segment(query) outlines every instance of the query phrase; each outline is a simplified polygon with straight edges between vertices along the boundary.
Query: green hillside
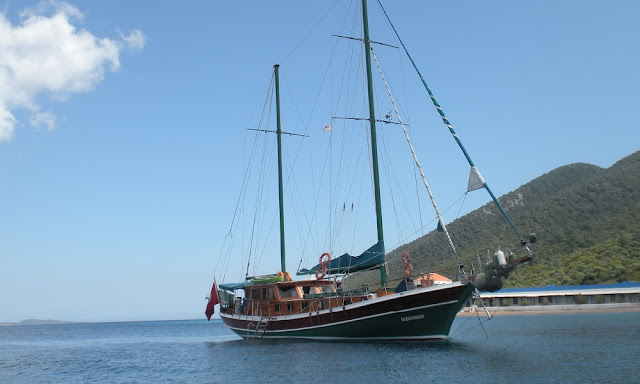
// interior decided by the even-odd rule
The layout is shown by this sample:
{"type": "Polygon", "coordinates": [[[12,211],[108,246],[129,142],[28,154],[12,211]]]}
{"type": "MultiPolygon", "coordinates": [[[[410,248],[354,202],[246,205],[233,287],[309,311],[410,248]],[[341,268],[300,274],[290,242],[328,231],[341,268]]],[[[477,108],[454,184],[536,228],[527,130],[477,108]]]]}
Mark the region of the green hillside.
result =
{"type": "MultiPolygon", "coordinates": [[[[606,169],[592,165],[580,163],[563,166],[543,175],[499,198],[512,220],[523,236],[535,232],[539,241],[533,247],[536,256],[533,261],[514,270],[505,283],[505,287],[523,287],[548,285],[594,284],[627,280],[640,282],[640,150],[606,169]]],[[[518,249],[516,236],[492,202],[446,225],[465,266],[478,265],[478,255],[483,260],[499,246],[505,251],[518,249]]],[[[452,277],[456,262],[443,234],[434,231],[390,253],[388,271],[390,280],[402,277],[403,265],[399,257],[401,251],[406,250],[410,252],[415,271],[420,272],[432,271],[452,277]]],[[[377,270],[353,275],[346,283],[347,287],[357,287],[363,284],[373,285],[380,280],[377,270]]]]}

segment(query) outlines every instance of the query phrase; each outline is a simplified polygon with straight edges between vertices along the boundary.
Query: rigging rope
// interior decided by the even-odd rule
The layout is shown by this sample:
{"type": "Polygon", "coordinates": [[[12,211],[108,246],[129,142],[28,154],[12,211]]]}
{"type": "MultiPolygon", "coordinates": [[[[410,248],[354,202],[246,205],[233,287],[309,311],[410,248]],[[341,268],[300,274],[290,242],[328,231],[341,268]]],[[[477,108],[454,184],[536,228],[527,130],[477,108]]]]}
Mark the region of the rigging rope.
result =
{"type": "MultiPolygon", "coordinates": [[[[477,169],[458,136],[453,127],[445,115],[444,112],[421,74],[400,37],[395,27],[392,23],[380,1],[381,0],[377,0],[386,18],[416,71],[429,95],[432,102],[436,109],[466,158],[470,166],[477,171],[477,169]]],[[[483,186],[487,191],[503,215],[509,223],[516,234],[522,245],[527,245],[504,209],[498,201],[486,182],[483,179],[483,186]]]]}
{"type": "Polygon", "coordinates": [[[297,49],[316,28],[336,6],[340,1],[341,0],[337,0],[334,4],[318,21],[300,41],[286,57],[282,60],[281,64],[285,62],[291,54],[293,54],[297,49]]]}
{"type": "MultiPolygon", "coordinates": [[[[407,199],[404,195],[402,185],[399,180],[397,173],[391,162],[387,163],[383,162],[385,174],[387,177],[387,181],[389,185],[389,191],[392,201],[394,214],[396,219],[396,227],[398,231],[398,238],[403,239],[405,238],[402,232],[402,227],[400,224],[398,211],[395,205],[395,201],[393,188],[391,186],[391,177],[392,175],[396,185],[397,185],[401,200],[407,213],[408,219],[415,233],[417,233],[416,228],[416,224],[414,223],[414,219],[407,203],[407,199]]],[[[387,158],[392,158],[386,144],[384,130],[381,130],[380,140],[384,153],[387,158]]],[[[415,162],[412,162],[414,169],[416,169],[415,162]]],[[[417,183],[417,177],[415,177],[416,181],[417,183]]]]}
{"type": "Polygon", "coordinates": [[[459,218],[461,211],[464,205],[465,199],[466,201],[467,192],[465,192],[463,196],[464,196],[464,198],[460,206],[458,213],[456,217],[456,219],[459,218]]]}
{"type": "Polygon", "coordinates": [[[420,164],[405,126],[399,113],[393,98],[386,79],[374,50],[371,48],[372,55],[378,68],[386,89],[392,105],[405,136],[405,138],[412,154],[415,163],[418,169],[425,187],[429,196],[439,221],[439,228],[441,228],[445,234],[459,264],[460,262],[460,258],[453,243],[453,242],[443,221],[433,194],[429,186],[422,168],[420,164]]]}
{"type": "MultiPolygon", "coordinates": [[[[217,275],[219,268],[222,274],[222,281],[226,280],[226,275],[230,262],[232,252],[236,238],[234,235],[234,228],[238,225],[236,219],[244,210],[244,200],[246,199],[248,182],[251,178],[252,171],[257,152],[256,149],[259,142],[259,135],[254,135],[253,143],[251,149],[248,151],[249,157],[245,163],[244,174],[231,222],[229,230],[225,236],[222,247],[220,249],[220,255],[215,267],[213,276],[217,275]],[[221,267],[220,260],[223,260],[221,267]],[[228,237],[230,240],[227,242],[228,237]],[[222,257],[224,253],[225,257],[222,257]]],[[[260,127],[265,119],[265,112],[267,109],[269,98],[266,98],[263,107],[259,125],[260,127]]],[[[271,93],[270,91],[273,80],[270,80],[267,87],[268,89],[267,94],[271,93]]],[[[245,146],[245,159],[247,152],[245,146]]]]}

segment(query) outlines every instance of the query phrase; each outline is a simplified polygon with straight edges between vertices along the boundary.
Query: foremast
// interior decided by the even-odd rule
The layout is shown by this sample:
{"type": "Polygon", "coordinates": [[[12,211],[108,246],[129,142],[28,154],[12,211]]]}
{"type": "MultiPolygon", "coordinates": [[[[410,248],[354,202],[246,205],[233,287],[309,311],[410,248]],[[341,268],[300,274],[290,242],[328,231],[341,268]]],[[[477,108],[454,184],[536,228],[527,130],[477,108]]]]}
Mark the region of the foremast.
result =
{"type": "MultiPolygon", "coordinates": [[[[369,115],[371,142],[372,170],[373,174],[377,229],[378,242],[383,253],[385,252],[384,241],[381,202],[380,187],[378,165],[376,126],[372,77],[371,54],[371,43],[369,35],[367,5],[367,0],[362,0],[363,33],[365,48],[365,52],[367,80],[367,85],[369,109],[369,115]]],[[[380,273],[381,285],[383,288],[386,284],[386,267],[384,263],[380,266],[380,273]]]]}

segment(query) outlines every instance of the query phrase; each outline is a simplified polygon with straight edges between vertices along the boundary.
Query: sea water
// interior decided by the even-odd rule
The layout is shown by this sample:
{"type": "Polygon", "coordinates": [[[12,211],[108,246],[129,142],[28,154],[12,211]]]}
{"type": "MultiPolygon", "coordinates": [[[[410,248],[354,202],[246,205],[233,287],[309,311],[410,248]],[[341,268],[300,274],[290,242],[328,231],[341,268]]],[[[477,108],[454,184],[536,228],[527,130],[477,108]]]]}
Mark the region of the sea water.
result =
{"type": "Polygon", "coordinates": [[[460,317],[455,320],[450,339],[445,341],[405,343],[323,342],[288,340],[241,340],[225,328],[220,321],[171,321],[15,326],[0,327],[0,383],[292,383],[434,383],[438,382],[455,383],[560,383],[583,382],[614,383],[640,382],[640,313],[595,313],[591,314],[554,314],[511,316],[497,316],[489,321],[482,317],[460,317]]]}

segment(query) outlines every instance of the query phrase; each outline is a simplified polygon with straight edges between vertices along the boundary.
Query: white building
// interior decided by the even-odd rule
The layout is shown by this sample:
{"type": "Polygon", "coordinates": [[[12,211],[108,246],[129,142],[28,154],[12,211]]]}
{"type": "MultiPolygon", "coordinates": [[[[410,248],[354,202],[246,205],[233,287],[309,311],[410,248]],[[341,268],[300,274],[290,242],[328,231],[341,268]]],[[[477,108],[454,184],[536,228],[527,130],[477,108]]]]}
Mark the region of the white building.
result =
{"type": "Polygon", "coordinates": [[[594,285],[568,286],[555,286],[502,289],[496,292],[480,292],[480,296],[487,307],[503,307],[518,306],[522,307],[533,306],[555,306],[578,305],[627,304],[622,306],[640,307],[640,283],[623,282],[618,284],[594,285]]]}

